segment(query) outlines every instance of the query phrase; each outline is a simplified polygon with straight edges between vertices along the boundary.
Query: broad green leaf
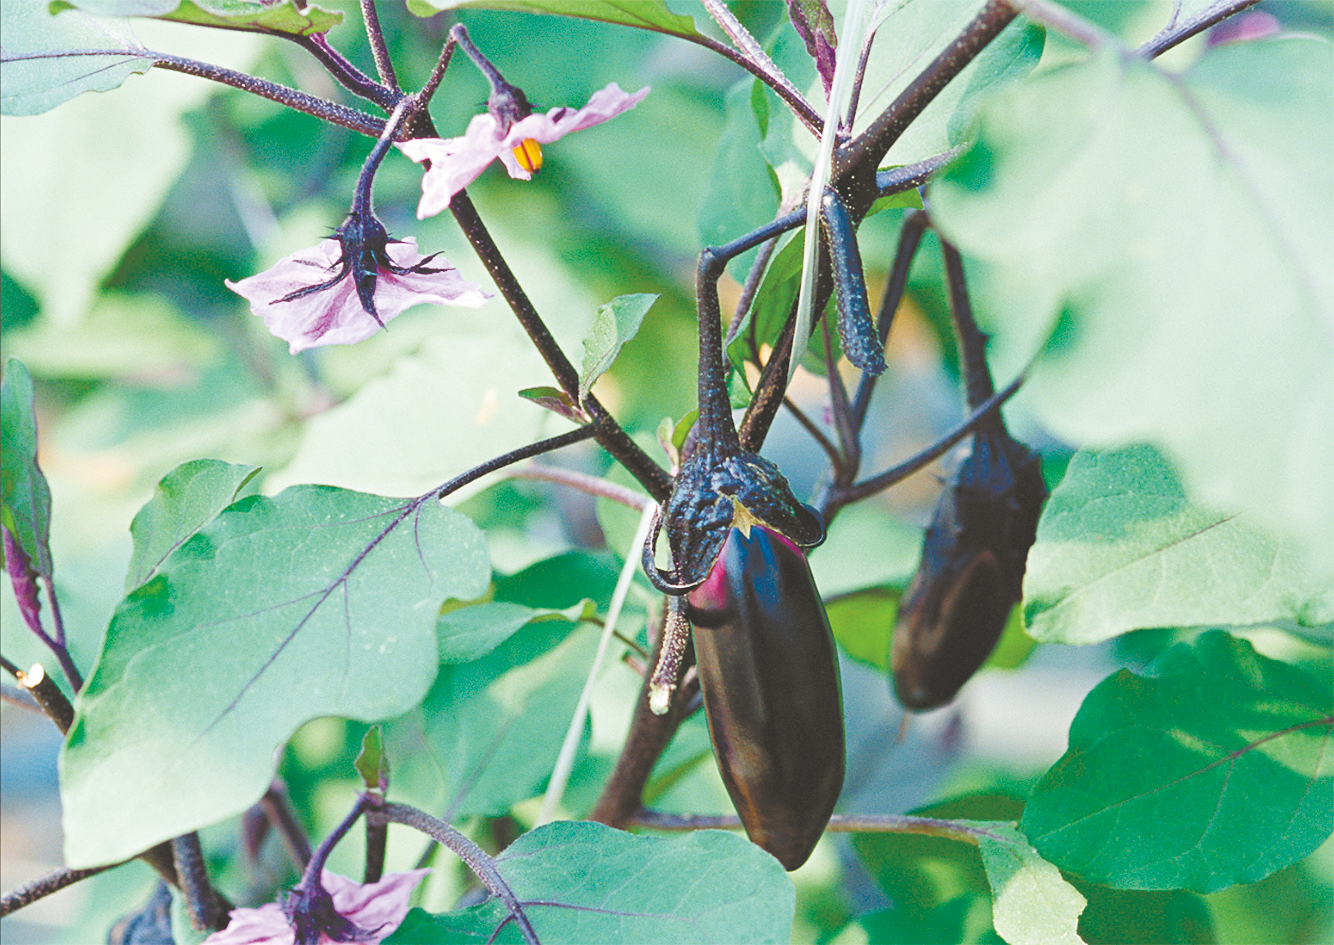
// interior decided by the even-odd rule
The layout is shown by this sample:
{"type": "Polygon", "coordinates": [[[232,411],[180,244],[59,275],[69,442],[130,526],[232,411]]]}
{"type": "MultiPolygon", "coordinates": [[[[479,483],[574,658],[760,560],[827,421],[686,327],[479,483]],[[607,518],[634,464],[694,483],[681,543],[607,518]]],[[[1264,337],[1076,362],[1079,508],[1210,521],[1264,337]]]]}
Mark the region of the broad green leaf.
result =
{"type": "Polygon", "coordinates": [[[826,608],[832,630],[841,648],[850,656],[883,672],[890,672],[889,653],[901,595],[901,589],[882,587],[872,587],[826,600],[826,608]]]}
{"type": "Polygon", "coordinates": [[[579,384],[579,403],[583,404],[596,380],[609,369],[621,349],[638,331],[648,310],[659,296],[641,293],[621,296],[599,307],[584,343],[583,363],[579,384]]]}
{"type": "Polygon", "coordinates": [[[1041,352],[1022,395],[1047,427],[1068,441],[1097,448],[1145,439],[1161,447],[1181,472],[1190,493],[1213,506],[1245,511],[1259,527],[1296,536],[1321,571],[1334,572],[1334,496],[1327,473],[1334,465],[1334,266],[1334,167],[1327,157],[1334,152],[1334,56],[1324,39],[1294,37],[1219,46],[1182,76],[1109,53],[1009,87],[983,107],[978,143],[931,185],[933,221],[967,254],[974,307],[992,339],[1001,375],[1041,352]]]}
{"type": "Polygon", "coordinates": [[[60,761],[67,862],[84,866],[117,861],[161,841],[244,810],[264,792],[273,774],[276,751],[301,723],[333,713],[371,722],[403,713],[425,695],[436,672],[436,618],[447,597],[472,598],[485,591],[489,569],[482,536],[469,520],[429,497],[401,500],[305,485],[271,498],[252,496],[231,505],[166,558],[152,579],[128,595],[113,616],[99,660],[76,706],[78,713],[60,761]]]}
{"type": "MultiPolygon", "coordinates": [[[[890,150],[880,166],[910,163],[946,150],[965,139],[981,96],[1031,72],[1041,57],[1044,44],[1044,31],[1020,17],[1006,28],[928,106],[890,150]]],[[[896,0],[883,6],[875,21],[878,25],[858,107],[853,133],[864,130],[977,13],[982,5],[976,0],[896,0]]]]}
{"type": "MultiPolygon", "coordinates": [[[[727,93],[725,105],[726,124],[719,138],[710,172],[696,216],[700,242],[708,246],[720,246],[773,219],[778,207],[779,193],[777,180],[760,150],[767,124],[768,110],[774,106],[758,79],[747,77],[733,86],[727,93]]],[[[739,281],[744,281],[758,250],[751,250],[730,261],[727,269],[739,281]]]]}
{"type": "Polygon", "coordinates": [[[1044,641],[1081,644],[1097,642],[1134,629],[1168,627],[1274,625],[1329,639],[1334,626],[1334,586],[1311,574],[1298,550],[1252,526],[1253,515],[1226,515],[1193,504],[1170,464],[1152,447],[1140,445],[1102,452],[1082,451],[1073,458],[1061,483],[1053,491],[1040,522],[1037,541],[1029,553],[1025,582],[1025,620],[1030,634],[1044,641]]]}
{"type": "Polygon", "coordinates": [[[291,0],[276,3],[258,0],[117,0],[58,0],[50,4],[53,12],[74,7],[99,16],[138,16],[153,17],[195,25],[295,36],[307,36],[326,32],[342,22],[342,14],[291,0]]]}
{"type": "Polygon", "coordinates": [[[1250,644],[1213,630],[1193,643],[1169,649],[1143,677],[1124,669],[1106,679],[1089,694],[1071,726],[1068,752],[1041,778],[1025,809],[1021,827],[1043,857],[1076,876],[1116,888],[1210,891],[1257,880],[1306,856],[1328,838],[1334,826],[1334,778],[1330,679],[1314,680],[1288,665],[1257,654],[1250,644]]]}
{"type": "MultiPolygon", "coordinates": [[[[583,615],[560,610],[545,610],[532,608],[506,601],[495,601],[482,603],[450,610],[441,615],[437,625],[440,647],[440,659],[442,663],[466,663],[486,655],[524,626],[538,620],[571,620],[583,615]]],[[[583,607],[578,605],[577,610],[582,611],[583,607]]]]}
{"type": "Polygon", "coordinates": [[[978,836],[978,845],[993,895],[992,911],[994,929],[1010,945],[1073,945],[1084,942],[1077,932],[1078,920],[1086,905],[1084,897],[1062,878],[1059,869],[1042,859],[1012,822],[983,822],[972,824],[982,831],[978,836]]]}
{"type": "MultiPolygon", "coordinates": [[[[578,942],[584,945],[635,943],[786,943],[791,939],[795,897],[792,884],[778,863],[743,837],[710,829],[669,837],[629,835],[594,822],[556,822],[526,833],[496,858],[496,867],[517,896],[540,939],[545,942],[578,942]]],[[[512,923],[499,929],[507,913],[494,899],[480,906],[436,918],[416,909],[386,943],[489,940],[504,944],[524,941],[512,923]]]]}
{"type": "Polygon", "coordinates": [[[686,38],[699,37],[692,18],[673,13],[662,0],[410,0],[409,9],[418,15],[428,16],[442,10],[465,9],[484,9],[568,16],[605,22],[661,32],[686,38]]]}
{"type": "Polygon", "coordinates": [[[1210,906],[1201,896],[1181,890],[1164,891],[1116,890],[1090,883],[1075,882],[1075,888],[1087,898],[1088,904],[1080,918],[1080,935],[1092,945],[1212,945],[1217,941],[1210,906]]]}
{"type": "Polygon", "coordinates": [[[10,531],[28,558],[31,569],[49,578],[53,572],[50,544],[51,495],[47,481],[38,464],[38,436],[32,379],[22,361],[10,358],[5,365],[3,381],[0,386],[0,480],[3,484],[0,524],[10,531]]]}
{"type": "Polygon", "coordinates": [[[197,460],[180,465],[158,483],[150,500],[136,515],[130,527],[134,548],[125,583],[128,592],[153,576],[165,558],[241,496],[259,472],[259,468],[229,464],[214,460],[197,460]]]}
{"type": "Polygon", "coordinates": [[[44,0],[11,0],[0,5],[0,30],[4,37],[3,52],[0,56],[0,113],[7,115],[32,115],[45,112],[86,91],[104,91],[118,87],[130,74],[146,72],[155,63],[122,20],[94,18],[76,10],[53,16],[44,0]]]}
{"type": "Polygon", "coordinates": [[[267,479],[273,488],[313,481],[384,494],[419,494],[508,450],[531,443],[552,432],[549,412],[515,395],[518,390],[551,379],[548,369],[512,318],[504,319],[497,311],[487,311],[477,320],[468,311],[450,320],[458,329],[444,332],[426,342],[418,353],[399,359],[387,375],[370,381],[344,402],[308,421],[292,463],[267,479]]]}
{"type": "MultiPolygon", "coordinates": [[[[436,788],[435,807],[446,809],[450,819],[480,814],[496,816],[508,813],[514,804],[540,794],[551,773],[588,672],[597,642],[597,634],[590,626],[549,619],[530,622],[481,659],[472,662],[443,665],[421,708],[420,718],[409,717],[389,724],[398,737],[390,745],[400,779],[408,778],[407,765],[429,766],[436,788]]],[[[423,772],[418,772],[418,790],[422,790],[423,772]]]]}

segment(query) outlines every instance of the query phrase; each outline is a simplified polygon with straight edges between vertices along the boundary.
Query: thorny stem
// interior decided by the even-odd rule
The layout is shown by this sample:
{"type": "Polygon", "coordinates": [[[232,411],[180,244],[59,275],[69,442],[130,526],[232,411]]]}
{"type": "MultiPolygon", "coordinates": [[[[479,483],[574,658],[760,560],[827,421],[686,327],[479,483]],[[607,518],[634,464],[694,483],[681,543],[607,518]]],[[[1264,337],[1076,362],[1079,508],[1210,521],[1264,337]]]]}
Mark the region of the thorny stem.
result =
{"type": "Polygon", "coordinates": [[[123,864],[118,863],[90,868],[72,869],[63,867],[52,870],[44,875],[23,884],[4,894],[0,901],[0,916],[6,916],[39,900],[85,879],[123,864]]]}
{"type": "Polygon", "coordinates": [[[475,843],[447,823],[408,805],[387,802],[378,810],[370,812],[370,816],[389,822],[402,824],[426,834],[455,853],[478,877],[482,882],[505,906],[509,913],[506,922],[513,918],[527,943],[538,945],[537,935],[512,889],[496,867],[493,859],[475,843]]]}
{"type": "Polygon", "coordinates": [[[453,52],[457,44],[457,40],[452,29],[447,37],[441,53],[431,74],[421,90],[417,93],[416,97],[424,109],[435,93],[452,59],[453,52]]]}
{"type": "Polygon", "coordinates": [[[265,98],[333,124],[373,137],[378,137],[384,125],[382,120],[359,110],[328,101],[273,82],[212,64],[147,50],[143,55],[154,60],[155,65],[171,70],[221,83],[265,98]]]}
{"type": "Polygon", "coordinates": [[[463,473],[437,488],[426,495],[441,499],[481,477],[511,464],[591,438],[595,435],[596,431],[592,424],[512,450],[463,473]]]}
{"type": "MultiPolygon", "coordinates": [[[[579,378],[576,370],[560,348],[517,280],[480,218],[466,191],[460,191],[451,201],[450,210],[493,280],[566,394],[577,401],[579,378]]],[[[671,492],[672,482],[670,475],[653,461],[614,420],[592,393],[583,399],[584,410],[593,418],[590,426],[598,442],[638,480],[655,500],[663,502],[671,492]]]]}
{"type": "Polygon", "coordinates": [[[375,0],[361,0],[360,5],[365,28],[379,78],[383,86],[393,89],[398,89],[398,83],[383,31],[380,24],[375,0]]]}
{"type": "Polygon", "coordinates": [[[706,10],[737,46],[743,56],[747,57],[752,67],[750,71],[757,75],[777,93],[793,100],[801,101],[815,118],[816,124],[811,126],[813,131],[820,127],[819,115],[764,51],[752,35],[721,0],[703,0],[706,10]]]}
{"type": "Polygon", "coordinates": [[[171,842],[172,856],[186,908],[192,925],[196,931],[216,931],[226,927],[230,905],[218,895],[209,881],[197,833],[191,832],[175,838],[171,842]]]}
{"type": "Polygon", "coordinates": [[[386,121],[382,131],[375,145],[363,165],[354,191],[353,213],[368,219],[373,215],[372,193],[375,174],[394,139],[406,113],[413,107],[413,100],[405,96],[394,108],[392,113],[386,121]]]}
{"type": "MultiPolygon", "coordinates": [[[[368,816],[366,820],[366,851],[363,884],[377,883],[383,876],[387,845],[387,825],[380,819],[368,816]]],[[[379,794],[370,794],[371,809],[379,809],[385,801],[379,794]]]]}
{"type": "Polygon", "coordinates": [[[291,37],[296,43],[314,56],[326,69],[334,79],[358,97],[369,100],[389,112],[402,97],[402,93],[394,87],[376,82],[359,69],[329,44],[326,34],[318,33],[313,35],[291,37]]]}

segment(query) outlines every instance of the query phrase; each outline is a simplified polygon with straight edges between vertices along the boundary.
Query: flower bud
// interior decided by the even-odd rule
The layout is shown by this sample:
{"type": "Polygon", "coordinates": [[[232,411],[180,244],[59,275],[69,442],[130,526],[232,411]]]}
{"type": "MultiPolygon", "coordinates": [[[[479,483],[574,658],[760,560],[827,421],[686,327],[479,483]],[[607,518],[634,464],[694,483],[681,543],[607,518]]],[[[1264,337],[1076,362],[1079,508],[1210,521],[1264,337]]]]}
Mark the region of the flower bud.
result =
{"type": "Polygon", "coordinates": [[[710,734],[722,778],[749,837],[791,871],[805,862],[824,831],[842,787],[844,772],[844,738],[840,679],[832,631],[804,553],[782,534],[755,523],[747,531],[733,526],[706,580],[688,595],[688,612],[694,627],[694,646],[710,734]]]}

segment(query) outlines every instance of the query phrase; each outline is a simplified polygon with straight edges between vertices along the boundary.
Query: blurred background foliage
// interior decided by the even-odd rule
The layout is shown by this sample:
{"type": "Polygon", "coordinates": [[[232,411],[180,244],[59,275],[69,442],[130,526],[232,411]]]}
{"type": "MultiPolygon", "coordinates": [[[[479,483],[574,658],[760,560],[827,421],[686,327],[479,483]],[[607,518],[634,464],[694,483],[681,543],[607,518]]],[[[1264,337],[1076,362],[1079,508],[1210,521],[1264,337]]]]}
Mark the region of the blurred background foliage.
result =
{"type": "MultiPolygon", "coordinates": [[[[76,660],[88,667],[122,587],[131,518],[159,479],[180,462],[206,456],[264,467],[265,491],[308,480],[406,495],[502,451],[564,427],[514,392],[551,381],[498,298],[478,313],[417,307],[365,344],[290,354],[225,286],[317,241],[342,222],[369,140],[242,93],[157,69],[106,95],[86,95],[42,117],[3,119],[3,265],[0,276],[4,356],[22,358],[37,380],[44,469],[52,484],[57,572],[76,660]]],[[[512,266],[572,360],[597,307],[617,295],[647,291],[662,296],[597,390],[620,421],[647,444],[664,416],[678,419],[694,407],[694,269],[700,246],[735,237],[778,205],[765,164],[735,122],[752,86],[738,67],[680,40],[573,19],[475,11],[462,14],[476,43],[537,106],[578,105],[609,82],[654,92],[629,114],[547,148],[542,174],[526,185],[489,168],[469,191],[512,266]]],[[[846,810],[893,811],[972,791],[972,799],[948,816],[1011,818],[1033,778],[1059,755],[1078,699],[1111,665],[1135,661],[1134,634],[1118,645],[1049,654],[1041,648],[1018,675],[979,679],[957,707],[924,717],[902,735],[881,673],[848,663],[844,696],[863,716],[852,724],[846,810]]],[[[993,940],[976,851],[918,838],[869,837],[827,844],[798,875],[797,941],[904,941],[886,905],[909,900],[944,942],[993,940]],[[861,862],[917,864],[872,875],[861,862]]],[[[1087,892],[1126,900],[1099,912],[1126,921],[1083,931],[1089,941],[1311,942],[1330,938],[1331,856],[1329,849],[1258,884],[1205,897],[1087,892]]],[[[929,239],[916,263],[871,427],[878,432],[867,465],[885,465],[928,441],[961,414],[937,248],[929,239]]],[[[634,520],[538,483],[508,481],[474,493],[460,506],[487,530],[497,571],[508,573],[569,548],[584,549],[609,568],[602,530],[619,556],[634,520]]],[[[847,511],[812,564],[827,596],[906,581],[938,485],[922,474],[878,502],[847,511]]],[[[5,707],[5,889],[58,859],[52,736],[5,707]]],[[[143,21],[135,29],[146,45],[242,69],[342,101],[348,98],[305,52],[286,42],[143,21]]],[[[281,765],[297,808],[317,835],[342,815],[363,725],[326,719],[299,732],[281,765]]],[[[72,941],[70,926],[98,937],[149,876],[137,866],[109,874],[4,922],[5,941],[72,941]]],[[[421,168],[392,154],[376,179],[376,209],[391,233],[444,253],[471,279],[490,285],[449,215],[416,221],[421,168]]],[[[662,767],[695,774],[666,786],[657,803],[667,810],[726,810],[699,718],[679,735],[662,767]]],[[[417,88],[431,71],[452,18],[419,19],[388,2],[379,11],[403,86],[417,88]]],[[[488,94],[479,73],[458,56],[431,108],[441,135],[460,134],[488,94]]],[[[1125,37],[1153,35],[1171,3],[1086,0],[1069,5],[1125,37]]],[[[822,454],[792,422],[777,425],[769,448],[802,493],[814,484],[822,454]]],[[[594,723],[592,768],[610,764],[635,684],[628,670],[609,690],[594,723]]],[[[870,218],[862,242],[872,299],[882,288],[901,211],[870,218]]],[[[365,70],[373,71],[355,2],[322,2],[347,14],[329,40],[365,70]]],[[[747,0],[730,5],[756,36],[769,37],[785,23],[781,3],[747,0]]],[[[1328,31],[1326,2],[1265,4],[1286,23],[1328,31]]],[[[3,653],[21,664],[38,656],[19,630],[5,586],[3,653]]],[[[555,456],[552,461],[601,474],[608,461],[592,447],[555,456]]],[[[795,392],[819,414],[820,384],[803,375],[795,392]]],[[[236,825],[205,833],[224,862],[236,825]]],[[[357,841],[339,849],[332,867],[356,873],[357,841]]],[[[703,29],[713,28],[697,5],[674,3],[703,29]]],[[[1064,458],[1057,443],[1048,446],[1055,481],[1064,458]]],[[[481,835],[504,836],[505,820],[480,825],[481,835]]],[[[432,893],[443,901],[461,881],[457,875],[432,893]]],[[[1052,41],[1046,56],[1058,61],[1070,48],[1052,41]]],[[[1008,652],[1027,652],[1017,625],[1008,652]]]]}

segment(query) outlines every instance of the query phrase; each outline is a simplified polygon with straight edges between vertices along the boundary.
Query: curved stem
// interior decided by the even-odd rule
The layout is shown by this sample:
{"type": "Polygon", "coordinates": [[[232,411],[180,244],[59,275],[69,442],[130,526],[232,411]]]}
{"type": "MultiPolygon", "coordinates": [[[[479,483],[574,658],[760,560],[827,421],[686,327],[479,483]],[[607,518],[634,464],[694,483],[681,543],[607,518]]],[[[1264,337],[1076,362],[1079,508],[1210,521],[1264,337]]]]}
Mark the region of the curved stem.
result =
{"type": "MultiPolygon", "coordinates": [[[[481,261],[566,394],[578,403],[578,373],[560,348],[526,294],[486,228],[466,192],[461,190],[450,203],[450,210],[481,261]]],[[[594,419],[590,425],[598,442],[630,472],[658,502],[665,501],[672,489],[672,478],[645,453],[615,421],[591,392],[583,400],[584,409],[594,419]]]]}
{"type": "Polygon", "coordinates": [[[366,32],[379,77],[382,85],[392,89],[398,89],[398,83],[384,34],[379,21],[375,0],[361,0],[360,5],[366,32]]]}
{"type": "Polygon", "coordinates": [[[1156,57],[1188,39],[1245,9],[1256,4],[1260,0],[1217,0],[1211,6],[1180,23],[1172,23],[1156,36],[1141,46],[1138,51],[1139,55],[1151,59],[1156,57]]]}
{"type": "Polygon", "coordinates": [[[55,869],[4,894],[0,899],[0,916],[6,916],[39,900],[85,879],[124,864],[117,863],[92,868],[72,869],[63,867],[55,869]]]}
{"type": "Polygon", "coordinates": [[[357,96],[372,102],[389,111],[403,94],[395,88],[376,82],[345,58],[340,52],[329,45],[326,34],[319,33],[307,36],[290,36],[301,47],[306,50],[320,62],[335,80],[357,96]]]}
{"type": "Polygon", "coordinates": [[[388,802],[373,815],[389,822],[403,824],[426,834],[458,855],[494,895],[502,901],[528,943],[538,945],[537,935],[512,889],[496,867],[494,860],[476,844],[450,825],[408,805],[388,802]]]}

